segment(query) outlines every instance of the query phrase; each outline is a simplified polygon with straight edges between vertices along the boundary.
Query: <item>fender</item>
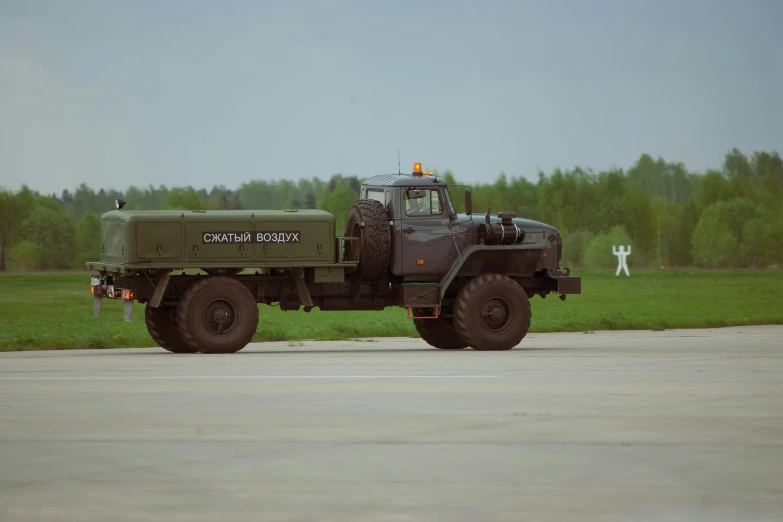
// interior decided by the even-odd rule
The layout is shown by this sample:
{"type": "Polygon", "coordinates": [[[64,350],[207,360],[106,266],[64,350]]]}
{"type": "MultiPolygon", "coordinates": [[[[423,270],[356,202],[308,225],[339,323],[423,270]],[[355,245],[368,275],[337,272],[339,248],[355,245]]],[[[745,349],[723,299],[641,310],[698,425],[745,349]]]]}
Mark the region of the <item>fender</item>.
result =
{"type": "Polygon", "coordinates": [[[471,255],[481,251],[523,251],[538,250],[543,251],[551,249],[550,244],[534,244],[491,245],[473,245],[458,253],[459,257],[452,265],[441,280],[439,284],[440,293],[439,297],[442,302],[446,291],[452,282],[471,255]]]}

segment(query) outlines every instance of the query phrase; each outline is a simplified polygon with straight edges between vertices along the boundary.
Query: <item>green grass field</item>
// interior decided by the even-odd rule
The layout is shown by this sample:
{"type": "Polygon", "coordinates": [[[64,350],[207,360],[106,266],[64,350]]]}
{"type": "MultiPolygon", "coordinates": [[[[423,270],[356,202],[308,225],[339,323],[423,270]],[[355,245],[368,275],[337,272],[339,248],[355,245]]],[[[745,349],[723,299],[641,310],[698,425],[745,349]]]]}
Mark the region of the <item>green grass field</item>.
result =
{"type": "MultiPolygon", "coordinates": [[[[583,277],[582,295],[570,296],[564,303],[551,294],[545,301],[538,297],[533,298],[533,332],[687,328],[758,324],[783,324],[783,271],[673,271],[669,272],[635,272],[630,278],[615,277],[613,273],[574,272],[583,277]]],[[[93,317],[88,274],[0,274],[0,351],[41,349],[142,347],[154,345],[144,326],[143,305],[135,304],[133,323],[124,323],[119,301],[105,300],[103,317],[93,317]]],[[[382,336],[415,336],[416,332],[403,309],[393,308],[378,312],[282,312],[276,308],[261,305],[256,341],[316,339],[329,340],[382,336]]]]}

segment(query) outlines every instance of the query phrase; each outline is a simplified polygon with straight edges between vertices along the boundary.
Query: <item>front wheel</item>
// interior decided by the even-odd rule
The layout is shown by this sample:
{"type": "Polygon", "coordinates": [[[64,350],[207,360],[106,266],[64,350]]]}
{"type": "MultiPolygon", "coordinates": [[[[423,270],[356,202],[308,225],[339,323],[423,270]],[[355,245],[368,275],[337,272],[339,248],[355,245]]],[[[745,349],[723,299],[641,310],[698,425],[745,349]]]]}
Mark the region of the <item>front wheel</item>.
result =
{"type": "Polygon", "coordinates": [[[482,351],[493,351],[508,350],[518,345],[528,332],[531,320],[530,302],[524,289],[514,280],[506,276],[498,274],[484,274],[471,279],[459,292],[456,299],[453,314],[455,329],[463,340],[474,349],[482,351]]]}
{"type": "Polygon", "coordinates": [[[214,276],[207,277],[188,288],[178,308],[177,325],[182,337],[190,347],[202,353],[233,353],[239,351],[249,343],[256,331],[258,322],[258,307],[252,294],[243,284],[229,277],[214,276]]]}

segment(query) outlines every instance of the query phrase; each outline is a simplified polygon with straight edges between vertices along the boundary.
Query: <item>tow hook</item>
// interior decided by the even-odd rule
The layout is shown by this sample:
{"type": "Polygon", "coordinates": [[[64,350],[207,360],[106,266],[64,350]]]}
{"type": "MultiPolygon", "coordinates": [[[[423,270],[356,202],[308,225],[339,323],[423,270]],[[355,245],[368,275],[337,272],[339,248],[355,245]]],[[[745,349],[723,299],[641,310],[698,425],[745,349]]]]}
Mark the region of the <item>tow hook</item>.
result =
{"type": "Polygon", "coordinates": [[[561,294],[559,297],[561,301],[566,301],[566,299],[567,295],[565,294],[561,294]]]}

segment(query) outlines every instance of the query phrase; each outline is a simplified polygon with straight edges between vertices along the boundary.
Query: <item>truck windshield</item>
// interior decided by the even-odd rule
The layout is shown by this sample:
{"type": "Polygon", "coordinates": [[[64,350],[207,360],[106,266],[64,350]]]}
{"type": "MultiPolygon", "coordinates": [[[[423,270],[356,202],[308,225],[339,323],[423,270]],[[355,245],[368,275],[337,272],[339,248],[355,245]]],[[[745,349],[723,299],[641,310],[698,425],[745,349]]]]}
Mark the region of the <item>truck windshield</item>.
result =
{"type": "Polygon", "coordinates": [[[454,189],[456,194],[459,196],[462,192],[462,190],[470,188],[464,185],[451,185],[446,187],[445,194],[448,207],[453,214],[463,213],[465,212],[464,205],[464,198],[458,197],[457,200],[459,208],[458,210],[456,206],[453,199],[451,194],[451,190],[454,189]]]}
{"type": "Polygon", "coordinates": [[[457,213],[452,200],[449,190],[447,186],[445,193],[447,205],[451,214],[455,214],[457,213]]]}

